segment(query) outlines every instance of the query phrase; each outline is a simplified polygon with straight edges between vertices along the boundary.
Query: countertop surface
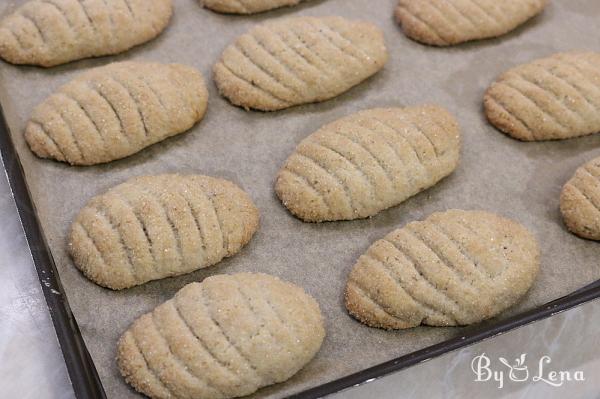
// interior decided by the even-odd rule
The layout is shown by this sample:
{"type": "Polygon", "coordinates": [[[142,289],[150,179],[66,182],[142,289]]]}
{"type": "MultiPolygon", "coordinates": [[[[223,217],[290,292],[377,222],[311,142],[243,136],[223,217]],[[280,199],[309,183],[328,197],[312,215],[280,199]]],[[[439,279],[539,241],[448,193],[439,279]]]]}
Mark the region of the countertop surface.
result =
{"type": "MultiPolygon", "coordinates": [[[[337,394],[332,398],[414,398],[451,397],[462,398],[475,394],[479,397],[492,398],[600,398],[600,380],[595,378],[600,372],[600,301],[595,301],[552,317],[388,376],[337,394]]],[[[0,179],[0,398],[53,398],[68,399],[74,396],[52,324],[27,245],[5,174],[0,179]]]]}
{"type": "MultiPolygon", "coordinates": [[[[294,9],[300,15],[333,13],[343,9],[348,16],[357,15],[378,22],[389,37],[390,63],[371,83],[325,105],[314,105],[310,113],[298,109],[267,119],[230,107],[211,84],[210,112],[199,127],[204,134],[186,134],[169,141],[170,151],[163,151],[157,146],[103,174],[101,168],[89,168],[80,174],[60,173],[63,166],[49,163],[42,168],[25,168],[64,282],[84,280],[69,262],[64,249],[64,232],[82,201],[105,186],[135,175],[154,173],[176,165],[179,172],[200,171],[245,182],[266,217],[260,231],[246,250],[248,256],[231,258],[226,269],[254,267],[277,268],[272,256],[284,253],[279,262],[295,259],[301,267],[307,246],[286,244],[301,239],[314,243],[311,268],[289,268],[305,272],[295,278],[321,283],[327,288],[335,281],[338,290],[315,290],[330,310],[339,308],[339,294],[345,282],[336,267],[322,268],[321,258],[342,253],[349,259],[358,255],[348,252],[350,233],[365,246],[367,233],[379,238],[394,222],[413,220],[439,209],[478,206],[516,218],[539,234],[547,273],[541,273],[531,293],[541,303],[560,295],[551,291],[563,282],[562,295],[600,276],[595,242],[585,242],[565,233],[555,202],[567,176],[600,146],[600,134],[562,144],[539,143],[526,147],[493,131],[481,113],[481,95],[491,80],[509,67],[547,54],[577,47],[597,49],[597,0],[556,1],[534,22],[493,43],[475,43],[444,51],[433,51],[402,37],[389,12],[396,0],[376,2],[366,0],[342,1],[327,0],[294,9]],[[342,230],[333,228],[317,237],[306,224],[299,228],[272,193],[271,182],[288,149],[314,128],[354,110],[396,103],[426,103],[434,99],[460,117],[466,143],[459,168],[453,176],[404,207],[390,210],[364,229],[371,221],[356,222],[342,230]],[[282,247],[290,251],[272,251],[269,242],[273,236],[282,247]],[[236,138],[251,125],[254,134],[236,138]],[[319,245],[323,237],[330,237],[326,245],[319,245]]],[[[338,394],[337,398],[421,398],[452,397],[499,398],[600,398],[600,344],[600,302],[595,302],[338,394]]],[[[74,395],[6,179],[2,174],[0,184],[0,398],[70,398],[74,395]]],[[[159,41],[113,59],[149,59],[187,63],[207,73],[228,41],[257,21],[280,14],[238,20],[234,27],[226,17],[211,13],[191,14],[198,1],[178,0],[177,19],[159,41]],[[211,37],[209,45],[200,47],[202,37],[211,37]],[[226,32],[218,29],[227,22],[226,32]]],[[[113,375],[118,399],[129,393],[113,367],[115,338],[133,318],[133,298],[161,301],[184,279],[194,280],[204,271],[162,284],[145,296],[140,291],[117,298],[128,305],[120,307],[91,296],[92,290],[104,294],[86,280],[76,295],[72,285],[66,284],[90,348],[103,357],[96,363],[100,372],[113,375]]],[[[19,131],[29,116],[29,110],[56,86],[86,66],[104,64],[108,59],[88,60],[44,73],[30,68],[25,75],[11,67],[2,70],[4,95],[15,101],[2,101],[12,125],[19,131]]],[[[314,373],[320,377],[339,366],[365,367],[361,364],[391,358],[409,342],[408,333],[395,335],[382,331],[365,331],[365,345],[349,345],[356,323],[344,313],[328,327],[329,340],[345,350],[327,358],[328,364],[314,373]]],[[[27,150],[20,134],[15,134],[25,162],[39,162],[27,150]]],[[[0,10],[25,1],[2,1],[0,10]]],[[[335,257],[340,266],[351,264],[342,257],[335,257]]],[[[426,346],[423,335],[414,340],[426,346]]],[[[440,333],[440,329],[429,328],[427,332],[440,333]]]]}

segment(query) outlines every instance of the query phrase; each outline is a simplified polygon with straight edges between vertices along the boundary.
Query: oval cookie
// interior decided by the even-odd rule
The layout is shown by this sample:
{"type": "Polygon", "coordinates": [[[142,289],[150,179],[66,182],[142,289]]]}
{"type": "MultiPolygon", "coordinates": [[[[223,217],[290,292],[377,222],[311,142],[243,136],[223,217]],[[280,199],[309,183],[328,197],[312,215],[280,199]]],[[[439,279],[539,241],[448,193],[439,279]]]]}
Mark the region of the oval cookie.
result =
{"type": "Polygon", "coordinates": [[[262,12],[286,6],[293,6],[299,4],[302,0],[200,0],[203,6],[217,12],[237,14],[250,14],[262,12]]]}
{"type": "Polygon", "coordinates": [[[583,238],[595,240],[600,240],[600,157],[594,159],[577,169],[573,177],[567,182],[563,188],[560,199],[560,209],[565,223],[569,230],[575,234],[583,238]]]}
{"type": "Polygon", "coordinates": [[[193,68],[184,65],[134,62],[124,62],[96,68],[84,73],[65,85],[34,109],[25,131],[25,138],[31,149],[37,156],[67,162],[72,165],[92,165],[111,161],[131,155],[150,145],[189,129],[204,116],[207,107],[208,93],[201,73],[193,68]]]}
{"type": "Polygon", "coordinates": [[[477,211],[452,210],[441,213],[435,213],[423,221],[412,222],[377,241],[360,257],[349,276],[345,294],[345,303],[350,314],[369,326],[390,329],[403,329],[421,325],[440,326],[455,326],[472,324],[492,317],[515,304],[527,291],[533,283],[539,269],[539,251],[537,242],[533,235],[520,224],[487,212],[477,211]]]}
{"type": "Polygon", "coordinates": [[[372,216],[383,210],[396,205],[423,190],[432,186],[455,169],[459,161],[460,145],[459,127],[454,117],[439,106],[418,106],[405,108],[371,109],[350,115],[326,125],[302,141],[280,171],[274,189],[284,205],[296,216],[304,221],[315,222],[358,219],[372,216]]]}
{"type": "Polygon", "coordinates": [[[367,22],[349,20],[339,17],[295,17],[269,22],[259,25],[240,37],[224,51],[220,59],[213,69],[215,81],[221,93],[234,104],[249,109],[268,111],[278,110],[301,104],[323,101],[334,97],[348,90],[379,71],[388,60],[382,30],[367,22]]]}
{"type": "Polygon", "coordinates": [[[232,275],[219,275],[207,278],[203,282],[187,284],[171,299],[136,320],[118,341],[117,362],[122,375],[135,389],[151,398],[182,398],[215,399],[230,398],[248,395],[263,387],[287,380],[308,363],[319,350],[325,335],[322,316],[317,302],[299,287],[265,274],[240,273],[232,275]]]}
{"type": "Polygon", "coordinates": [[[172,14],[172,0],[31,0],[0,21],[0,57],[14,64],[25,64],[49,67],[80,59],[120,53],[156,37],[167,27],[172,14]]]}
{"type": "Polygon", "coordinates": [[[558,53],[557,54],[516,67],[504,73],[487,90],[484,100],[485,112],[489,121],[500,130],[519,140],[530,141],[565,139],[587,135],[600,131],[600,87],[597,82],[600,78],[600,53],[584,52],[558,53]]]}
{"type": "Polygon", "coordinates": [[[440,46],[447,46],[469,41],[500,36],[513,30],[541,12],[547,4],[547,0],[404,0],[400,0],[395,12],[397,22],[401,25],[405,34],[412,39],[426,44],[440,46]]]}
{"type": "Polygon", "coordinates": [[[258,211],[247,194],[230,181],[199,175],[167,175],[133,178],[90,200],[77,216],[71,228],[69,250],[75,264],[89,279],[102,286],[114,289],[123,289],[154,280],[187,273],[216,264],[224,258],[236,254],[251,238],[258,228],[259,216],[258,211]]]}

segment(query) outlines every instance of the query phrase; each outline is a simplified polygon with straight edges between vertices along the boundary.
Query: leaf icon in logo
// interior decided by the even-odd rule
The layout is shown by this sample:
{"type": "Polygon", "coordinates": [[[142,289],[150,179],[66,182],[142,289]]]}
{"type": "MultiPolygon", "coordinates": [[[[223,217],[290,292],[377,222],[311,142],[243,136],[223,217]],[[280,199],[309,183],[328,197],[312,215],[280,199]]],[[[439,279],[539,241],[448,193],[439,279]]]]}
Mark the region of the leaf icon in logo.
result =
{"type": "Polygon", "coordinates": [[[511,381],[520,382],[528,380],[529,375],[528,368],[525,364],[526,354],[521,354],[521,356],[515,359],[515,365],[510,365],[508,361],[503,357],[499,357],[499,361],[507,367],[508,367],[510,371],[509,373],[509,377],[511,381]]]}

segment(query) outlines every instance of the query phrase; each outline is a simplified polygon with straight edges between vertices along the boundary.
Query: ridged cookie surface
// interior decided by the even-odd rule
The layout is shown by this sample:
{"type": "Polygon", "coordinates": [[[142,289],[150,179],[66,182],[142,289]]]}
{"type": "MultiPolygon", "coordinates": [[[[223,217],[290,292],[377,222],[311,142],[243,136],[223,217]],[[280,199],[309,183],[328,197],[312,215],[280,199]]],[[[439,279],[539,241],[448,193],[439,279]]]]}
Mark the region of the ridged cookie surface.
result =
{"type": "Polygon", "coordinates": [[[516,67],[504,73],[487,90],[484,100],[485,110],[488,120],[500,130],[519,140],[530,141],[565,139],[587,135],[600,131],[600,53],[586,52],[558,53],[557,54],[516,67]]]}
{"type": "Polygon", "coordinates": [[[204,7],[223,13],[242,14],[252,14],[287,6],[293,6],[299,4],[302,0],[200,0],[204,7]]]}
{"type": "Polygon", "coordinates": [[[287,380],[311,360],[319,350],[325,335],[322,316],[317,302],[299,287],[265,274],[242,273],[231,275],[220,275],[207,278],[201,283],[192,283],[182,288],[173,298],[136,320],[119,340],[117,360],[119,368],[126,381],[139,391],[154,399],[180,398],[211,399],[231,398],[248,395],[262,387],[287,380]]]}
{"type": "Polygon", "coordinates": [[[258,228],[259,216],[258,211],[247,194],[234,184],[225,180],[199,175],[170,175],[166,174],[133,178],[90,200],[77,216],[71,228],[69,251],[76,265],[89,279],[102,286],[114,289],[123,289],[150,281],[187,273],[216,264],[224,258],[234,255],[248,242],[258,228]]]}
{"type": "Polygon", "coordinates": [[[346,307],[353,316],[369,326],[391,329],[403,329],[420,325],[441,326],[469,325],[494,316],[513,305],[525,294],[532,284],[539,270],[539,251],[536,239],[520,224],[487,212],[450,210],[442,213],[435,213],[423,221],[412,222],[377,241],[360,257],[350,274],[345,293],[346,307]]]}
{"type": "Polygon", "coordinates": [[[447,46],[473,40],[496,37],[507,33],[541,12],[547,4],[547,0],[400,0],[395,12],[396,19],[407,36],[422,43],[439,46],[447,46]]]}
{"type": "Polygon", "coordinates": [[[573,177],[567,182],[563,188],[560,199],[560,208],[565,223],[571,232],[581,237],[594,240],[600,240],[600,156],[588,162],[584,165],[577,169],[573,177]]]}
{"type": "Polygon", "coordinates": [[[349,20],[339,17],[296,17],[283,19],[258,25],[238,39],[224,51],[220,59],[213,69],[215,81],[221,93],[234,104],[249,109],[268,111],[278,110],[301,104],[323,101],[339,95],[379,71],[388,59],[382,31],[372,24],[367,22],[349,20]]]}
{"type": "Polygon", "coordinates": [[[76,165],[90,165],[107,162],[128,156],[164,139],[188,130],[203,117],[207,107],[208,93],[201,73],[193,68],[184,65],[134,62],[122,62],[96,68],[84,73],[65,85],[34,109],[30,120],[26,127],[25,138],[33,152],[40,157],[53,159],[76,165]]]}
{"type": "Polygon", "coordinates": [[[419,192],[433,185],[453,171],[459,162],[460,138],[459,127],[454,117],[439,106],[418,106],[405,108],[369,109],[347,116],[324,126],[301,142],[280,171],[275,186],[276,193],[290,212],[305,221],[315,222],[339,220],[350,220],[372,216],[383,210],[396,205],[419,192]]]}
{"type": "Polygon", "coordinates": [[[120,53],[154,38],[166,28],[172,13],[172,0],[31,0],[0,21],[0,57],[11,63],[37,65],[49,67],[80,59],[120,53]]]}

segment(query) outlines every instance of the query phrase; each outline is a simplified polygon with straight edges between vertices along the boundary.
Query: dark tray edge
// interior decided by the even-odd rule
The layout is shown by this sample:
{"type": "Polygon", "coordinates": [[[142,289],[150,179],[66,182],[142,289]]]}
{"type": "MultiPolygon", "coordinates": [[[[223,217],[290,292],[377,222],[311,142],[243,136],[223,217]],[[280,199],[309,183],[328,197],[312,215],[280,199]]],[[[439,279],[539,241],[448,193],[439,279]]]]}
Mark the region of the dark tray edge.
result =
{"type": "Polygon", "coordinates": [[[43,234],[40,223],[27,186],[23,169],[11,137],[2,106],[0,104],[0,151],[11,191],[16,204],[17,210],[31,253],[41,286],[64,358],[74,392],[78,399],[105,399],[106,395],[94,364],[86,347],[79,328],[70,308],[58,275],[55,263],[43,234]]]}
{"type": "Polygon", "coordinates": [[[328,383],[312,388],[291,396],[289,398],[302,399],[309,399],[318,398],[370,382],[406,368],[410,367],[448,353],[502,334],[531,323],[545,319],[593,300],[600,297],[600,279],[570,294],[539,307],[508,318],[491,325],[471,331],[462,336],[456,337],[377,365],[328,383]]]}
{"type": "MultiPolygon", "coordinates": [[[[82,399],[103,399],[107,397],[92,359],[86,347],[81,333],[67,301],[54,261],[44,236],[25,178],[24,172],[12,140],[2,107],[0,106],[0,151],[9,183],[43,291],[76,397],[82,399]]],[[[539,307],[469,332],[463,336],[454,338],[411,353],[316,387],[295,394],[289,397],[299,399],[308,399],[319,398],[358,385],[366,383],[441,355],[470,345],[536,321],[541,320],[600,297],[600,279],[573,293],[539,307]]]]}

